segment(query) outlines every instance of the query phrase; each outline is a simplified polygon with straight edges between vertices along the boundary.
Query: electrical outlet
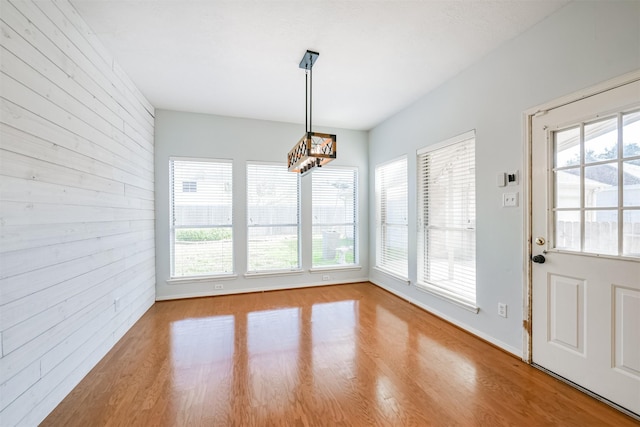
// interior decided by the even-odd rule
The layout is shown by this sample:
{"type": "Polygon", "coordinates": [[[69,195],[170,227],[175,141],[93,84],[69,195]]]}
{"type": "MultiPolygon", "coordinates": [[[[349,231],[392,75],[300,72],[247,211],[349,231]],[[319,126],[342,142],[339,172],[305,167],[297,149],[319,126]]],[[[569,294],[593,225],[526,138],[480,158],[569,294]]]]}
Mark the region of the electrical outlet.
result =
{"type": "Polygon", "coordinates": [[[498,314],[502,317],[506,318],[507,316],[507,304],[503,303],[499,303],[498,306],[498,314]]]}
{"type": "Polygon", "coordinates": [[[120,311],[121,307],[121,298],[118,298],[114,299],[114,308],[115,312],[116,312],[120,311]]]}
{"type": "Polygon", "coordinates": [[[330,276],[328,275],[323,275],[322,278],[323,281],[327,281],[330,280],[330,276]]]}
{"type": "Polygon", "coordinates": [[[215,290],[222,290],[224,288],[223,284],[215,284],[215,287],[214,285],[215,290]]]}
{"type": "Polygon", "coordinates": [[[514,193],[503,193],[503,197],[502,204],[503,207],[517,207],[518,205],[518,193],[516,192],[514,193]]]}

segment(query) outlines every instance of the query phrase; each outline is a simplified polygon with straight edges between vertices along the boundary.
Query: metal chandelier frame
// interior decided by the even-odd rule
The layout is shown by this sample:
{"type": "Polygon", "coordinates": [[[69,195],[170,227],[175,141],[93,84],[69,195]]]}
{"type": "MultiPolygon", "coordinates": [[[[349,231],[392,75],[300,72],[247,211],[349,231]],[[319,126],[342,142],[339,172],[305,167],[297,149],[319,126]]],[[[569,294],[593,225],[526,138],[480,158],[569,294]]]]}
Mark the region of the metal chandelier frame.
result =
{"type": "Polygon", "coordinates": [[[312,68],[320,53],[307,50],[300,63],[299,68],[305,69],[305,133],[301,138],[288,153],[288,171],[305,175],[317,168],[324,166],[331,161],[336,158],[336,135],[312,131],[312,68]]]}

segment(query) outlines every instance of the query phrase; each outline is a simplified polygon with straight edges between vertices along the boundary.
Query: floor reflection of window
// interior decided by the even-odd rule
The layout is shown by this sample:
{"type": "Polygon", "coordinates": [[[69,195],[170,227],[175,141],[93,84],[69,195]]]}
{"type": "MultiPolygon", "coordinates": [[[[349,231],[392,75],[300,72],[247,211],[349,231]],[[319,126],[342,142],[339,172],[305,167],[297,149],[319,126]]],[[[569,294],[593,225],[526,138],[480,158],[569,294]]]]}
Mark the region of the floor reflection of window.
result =
{"type": "Polygon", "coordinates": [[[393,314],[389,311],[377,305],[376,310],[376,330],[378,333],[378,345],[383,347],[387,346],[394,349],[394,354],[399,354],[404,355],[406,351],[408,335],[408,326],[406,322],[393,314]]]}
{"type": "Polygon", "coordinates": [[[396,399],[401,397],[393,382],[392,383],[387,376],[381,375],[376,378],[375,389],[376,405],[379,411],[383,413],[388,421],[398,421],[398,410],[402,407],[396,399]]]}
{"type": "Polygon", "coordinates": [[[312,306],[312,324],[313,362],[314,380],[317,386],[323,389],[328,388],[336,392],[341,393],[345,391],[341,380],[347,381],[356,376],[356,316],[357,304],[354,300],[317,304],[312,306]]]}
{"type": "Polygon", "coordinates": [[[440,382],[454,385],[459,395],[459,399],[464,400],[474,398],[476,385],[477,374],[475,365],[458,352],[451,350],[436,340],[421,334],[418,338],[418,350],[420,365],[420,373],[425,378],[434,378],[434,383],[440,382]]]}
{"type": "Polygon", "coordinates": [[[171,351],[173,367],[180,369],[196,368],[201,365],[227,361],[231,363],[234,355],[234,315],[202,318],[194,318],[177,321],[171,324],[171,351]]]}
{"type": "Polygon", "coordinates": [[[265,406],[272,411],[283,410],[293,397],[298,379],[298,357],[300,333],[300,308],[290,308],[262,311],[249,313],[247,331],[250,384],[253,404],[265,406]]]}
{"type": "Polygon", "coordinates": [[[182,398],[186,401],[191,398],[189,393],[197,390],[199,385],[204,382],[220,396],[227,396],[231,391],[230,379],[233,372],[234,344],[234,316],[217,316],[213,317],[187,319],[173,322],[170,327],[171,362],[170,366],[173,371],[172,380],[174,389],[181,393],[182,398]]]}
{"type": "Polygon", "coordinates": [[[376,372],[375,381],[375,396],[378,410],[384,413],[387,418],[394,419],[398,412],[406,411],[401,402],[405,400],[407,391],[403,376],[409,366],[409,360],[407,350],[409,334],[409,327],[407,322],[384,308],[376,306],[376,328],[377,333],[376,346],[372,351],[379,355],[392,370],[387,376],[382,368],[376,372]]]}

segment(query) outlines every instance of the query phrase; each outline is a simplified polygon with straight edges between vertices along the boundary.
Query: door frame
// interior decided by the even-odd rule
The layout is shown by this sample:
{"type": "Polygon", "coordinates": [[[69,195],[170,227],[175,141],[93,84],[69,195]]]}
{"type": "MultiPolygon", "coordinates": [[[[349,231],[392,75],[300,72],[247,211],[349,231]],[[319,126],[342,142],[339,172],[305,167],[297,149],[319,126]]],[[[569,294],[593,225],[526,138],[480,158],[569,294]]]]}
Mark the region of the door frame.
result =
{"type": "Polygon", "coordinates": [[[532,364],[532,275],[531,260],[533,239],[532,222],[533,207],[532,202],[532,146],[533,142],[532,127],[532,121],[534,117],[544,114],[551,110],[601,93],[635,81],[640,80],[640,69],[608,80],[603,82],[558,98],[531,108],[525,111],[522,116],[524,133],[524,147],[522,184],[523,219],[524,223],[523,232],[523,254],[525,254],[523,261],[523,345],[522,360],[528,364],[532,364]]]}

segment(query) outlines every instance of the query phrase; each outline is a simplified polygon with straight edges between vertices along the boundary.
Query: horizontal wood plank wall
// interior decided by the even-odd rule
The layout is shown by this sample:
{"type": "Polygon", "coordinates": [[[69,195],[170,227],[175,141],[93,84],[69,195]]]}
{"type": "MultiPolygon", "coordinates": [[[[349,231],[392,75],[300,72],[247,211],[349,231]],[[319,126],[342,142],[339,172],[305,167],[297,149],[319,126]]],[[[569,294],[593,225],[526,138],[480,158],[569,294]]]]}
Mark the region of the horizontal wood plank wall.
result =
{"type": "Polygon", "coordinates": [[[1,1],[0,19],[0,310],[0,425],[38,425],[155,301],[154,220],[154,109],[120,69],[67,0],[41,1],[1,1]]]}

